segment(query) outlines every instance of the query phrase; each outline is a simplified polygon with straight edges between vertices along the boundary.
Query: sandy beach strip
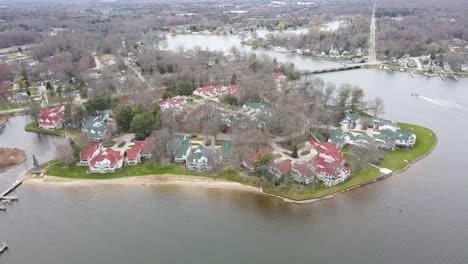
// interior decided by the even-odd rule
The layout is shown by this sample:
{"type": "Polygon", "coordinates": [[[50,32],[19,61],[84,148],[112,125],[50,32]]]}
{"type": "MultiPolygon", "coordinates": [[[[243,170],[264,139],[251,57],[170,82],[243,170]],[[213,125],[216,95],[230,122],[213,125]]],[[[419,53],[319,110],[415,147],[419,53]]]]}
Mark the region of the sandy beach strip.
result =
{"type": "Polygon", "coordinates": [[[131,185],[152,186],[173,185],[177,185],[199,187],[219,189],[226,189],[248,191],[262,193],[261,189],[252,186],[244,185],[240,183],[227,181],[220,179],[216,179],[204,177],[177,175],[166,174],[162,175],[139,176],[108,179],[73,179],[50,176],[44,176],[43,178],[31,179],[27,179],[24,183],[36,185],[61,186],[66,187],[81,187],[101,185],[131,185]]]}

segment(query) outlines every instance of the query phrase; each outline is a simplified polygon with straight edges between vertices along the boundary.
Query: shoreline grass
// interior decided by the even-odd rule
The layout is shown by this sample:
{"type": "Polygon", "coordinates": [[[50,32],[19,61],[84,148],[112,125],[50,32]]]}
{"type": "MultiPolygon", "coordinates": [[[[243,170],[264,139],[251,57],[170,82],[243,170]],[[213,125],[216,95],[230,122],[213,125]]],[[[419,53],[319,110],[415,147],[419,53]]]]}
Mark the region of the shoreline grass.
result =
{"type": "MultiPolygon", "coordinates": [[[[292,184],[292,187],[288,191],[283,191],[278,188],[263,188],[265,192],[291,199],[296,200],[303,200],[320,198],[343,190],[355,186],[377,179],[385,175],[376,168],[368,165],[365,168],[357,172],[353,173],[349,179],[332,187],[324,187],[320,184],[316,184],[314,189],[312,186],[302,186],[298,184],[292,184]]],[[[378,165],[380,168],[387,168],[395,172],[406,168],[410,163],[427,154],[433,147],[436,142],[437,138],[433,131],[424,127],[410,124],[398,123],[401,128],[410,129],[416,134],[417,138],[416,143],[413,149],[398,149],[391,152],[387,152],[383,163],[378,165]]]]}
{"type": "MultiPolygon", "coordinates": [[[[298,201],[321,198],[344,190],[350,188],[355,187],[380,178],[386,176],[376,168],[368,165],[361,170],[352,174],[348,180],[331,187],[327,187],[320,182],[312,186],[305,186],[295,183],[286,183],[276,188],[265,186],[270,184],[261,178],[253,176],[248,176],[244,173],[229,167],[222,170],[218,173],[208,172],[200,172],[187,170],[183,165],[175,164],[161,166],[148,161],[136,166],[125,166],[120,170],[115,173],[99,174],[86,174],[87,166],[80,167],[70,163],[68,168],[59,163],[50,166],[47,171],[47,175],[65,178],[80,179],[108,179],[135,176],[141,176],[171,174],[189,176],[199,176],[220,179],[237,182],[247,185],[258,187],[263,186],[263,192],[267,194],[271,194],[298,201]]],[[[411,129],[417,135],[417,140],[413,149],[398,149],[392,152],[388,152],[383,163],[378,167],[391,169],[393,172],[405,169],[410,163],[427,154],[432,150],[437,138],[434,132],[427,128],[410,124],[398,123],[402,128],[411,129]]]]}

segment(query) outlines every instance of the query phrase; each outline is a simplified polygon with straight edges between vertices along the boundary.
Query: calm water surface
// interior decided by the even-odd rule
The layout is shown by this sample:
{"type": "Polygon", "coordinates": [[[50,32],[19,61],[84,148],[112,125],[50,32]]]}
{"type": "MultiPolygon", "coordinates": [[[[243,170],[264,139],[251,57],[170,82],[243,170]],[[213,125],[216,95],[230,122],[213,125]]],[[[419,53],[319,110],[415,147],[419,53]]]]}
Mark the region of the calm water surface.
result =
{"type": "MultiPolygon", "coordinates": [[[[16,193],[21,199],[0,216],[0,239],[9,242],[10,250],[0,258],[0,263],[22,264],[29,263],[225,263],[468,263],[468,200],[467,196],[468,182],[465,166],[468,128],[468,81],[445,81],[418,76],[415,80],[406,74],[385,72],[377,70],[357,70],[321,75],[324,80],[339,83],[351,83],[364,88],[369,99],[377,95],[385,99],[387,118],[420,124],[431,128],[438,134],[439,144],[431,155],[412,166],[408,171],[385,180],[342,195],[338,198],[308,205],[293,205],[258,194],[232,191],[182,187],[139,187],[109,186],[70,188],[24,185],[16,193]],[[409,95],[415,92],[425,96],[419,99],[409,95]]],[[[35,152],[41,162],[53,157],[53,146],[60,138],[39,136],[23,132],[24,118],[14,118],[0,137],[0,146],[16,146],[28,149],[28,155],[35,152]]],[[[11,172],[0,176],[0,186],[5,186],[17,176],[11,172]]]]}

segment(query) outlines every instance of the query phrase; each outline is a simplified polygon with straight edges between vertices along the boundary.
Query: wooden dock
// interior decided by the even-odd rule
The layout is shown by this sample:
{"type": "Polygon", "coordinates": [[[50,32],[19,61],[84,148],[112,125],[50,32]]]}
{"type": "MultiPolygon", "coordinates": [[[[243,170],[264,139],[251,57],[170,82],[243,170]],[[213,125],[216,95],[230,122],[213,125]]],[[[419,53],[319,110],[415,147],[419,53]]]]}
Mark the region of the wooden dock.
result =
{"type": "Polygon", "coordinates": [[[1,248],[0,249],[0,255],[5,251],[8,249],[8,244],[7,246],[6,242],[3,242],[3,244],[1,248]]]}
{"type": "Polygon", "coordinates": [[[308,70],[300,72],[301,75],[309,75],[313,74],[324,73],[349,70],[355,69],[359,69],[362,68],[363,65],[359,64],[357,65],[348,65],[340,67],[329,68],[313,70],[308,70]]]}
{"type": "Polygon", "coordinates": [[[0,211],[6,211],[6,207],[4,205],[5,201],[6,202],[11,204],[13,201],[17,201],[19,197],[15,196],[7,196],[16,189],[22,184],[24,180],[17,180],[6,190],[1,194],[0,195],[0,211]]]}
{"type": "Polygon", "coordinates": [[[5,191],[1,194],[0,195],[0,200],[18,200],[18,198],[13,196],[8,196],[8,194],[10,194],[12,192],[22,184],[24,180],[17,180],[5,191]]]}

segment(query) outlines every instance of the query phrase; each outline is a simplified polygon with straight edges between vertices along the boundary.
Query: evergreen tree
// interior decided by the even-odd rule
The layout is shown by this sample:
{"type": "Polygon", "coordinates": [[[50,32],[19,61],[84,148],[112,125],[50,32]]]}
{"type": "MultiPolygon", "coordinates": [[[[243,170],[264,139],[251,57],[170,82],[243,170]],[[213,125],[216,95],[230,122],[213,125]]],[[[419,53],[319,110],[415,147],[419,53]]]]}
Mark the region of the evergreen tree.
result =
{"type": "Polygon", "coordinates": [[[291,157],[292,155],[292,158],[298,158],[298,150],[297,145],[294,145],[293,148],[292,153],[291,157]]]}
{"type": "Polygon", "coordinates": [[[32,156],[33,160],[33,166],[35,167],[39,167],[39,163],[35,155],[32,156]]]}
{"type": "Polygon", "coordinates": [[[134,110],[129,106],[123,106],[117,114],[116,117],[116,122],[118,127],[120,131],[124,132],[128,132],[130,130],[130,126],[132,122],[132,120],[134,116],[134,110]]]}

